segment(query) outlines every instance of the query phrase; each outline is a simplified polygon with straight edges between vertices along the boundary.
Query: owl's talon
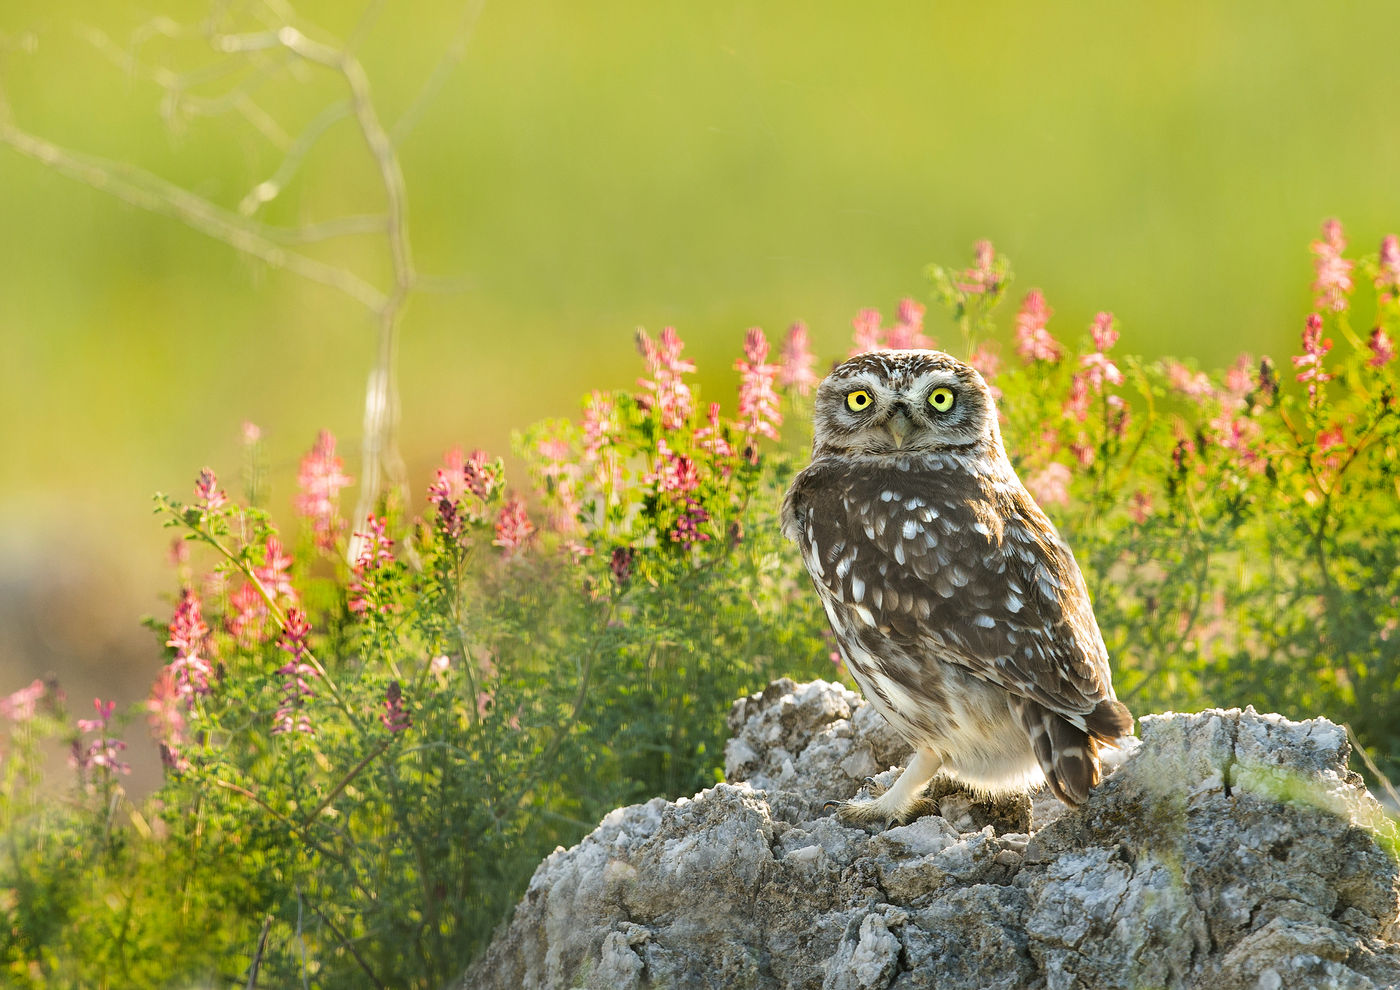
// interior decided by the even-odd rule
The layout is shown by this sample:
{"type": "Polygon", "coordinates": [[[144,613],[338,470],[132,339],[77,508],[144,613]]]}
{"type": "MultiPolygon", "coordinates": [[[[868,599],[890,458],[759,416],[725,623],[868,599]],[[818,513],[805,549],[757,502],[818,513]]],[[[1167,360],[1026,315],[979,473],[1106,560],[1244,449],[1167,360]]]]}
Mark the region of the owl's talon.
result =
{"type": "Polygon", "coordinates": [[[859,827],[876,826],[880,831],[903,824],[905,815],[892,813],[888,806],[877,800],[854,799],[846,802],[828,802],[828,805],[836,804],[835,817],[844,824],[859,827]]]}
{"type": "Polygon", "coordinates": [[[863,782],[868,791],[871,798],[879,798],[888,790],[887,786],[881,783],[873,776],[867,776],[863,782]]]}

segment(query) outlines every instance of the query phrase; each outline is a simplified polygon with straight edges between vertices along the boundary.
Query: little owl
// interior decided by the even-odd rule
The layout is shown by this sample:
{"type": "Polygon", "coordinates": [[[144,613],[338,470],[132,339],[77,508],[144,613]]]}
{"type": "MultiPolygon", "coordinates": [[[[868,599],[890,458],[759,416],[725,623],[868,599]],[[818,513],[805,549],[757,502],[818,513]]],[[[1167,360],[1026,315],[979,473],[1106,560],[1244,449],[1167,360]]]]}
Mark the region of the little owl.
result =
{"type": "Polygon", "coordinates": [[[1077,807],[1100,778],[1098,749],[1132,731],[1132,715],[1114,695],[1105,645],[1094,618],[1084,579],[1068,547],[1020,482],[1004,450],[992,395],[978,371],[940,351],[897,350],[866,353],[838,365],[817,388],[812,463],[796,477],[783,502],[784,534],[797,541],[847,665],[865,695],[916,751],[895,785],[876,798],[843,803],[836,812],[845,821],[884,824],[906,820],[929,780],[942,769],[981,793],[1002,794],[1045,782],[1062,802],[1077,807]]]}

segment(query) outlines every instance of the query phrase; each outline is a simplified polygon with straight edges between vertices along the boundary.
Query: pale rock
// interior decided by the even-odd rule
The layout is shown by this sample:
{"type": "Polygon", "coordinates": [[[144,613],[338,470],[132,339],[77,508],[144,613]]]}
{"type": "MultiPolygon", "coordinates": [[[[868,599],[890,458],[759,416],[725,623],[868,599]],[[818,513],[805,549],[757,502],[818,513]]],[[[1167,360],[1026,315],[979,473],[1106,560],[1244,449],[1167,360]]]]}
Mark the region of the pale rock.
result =
{"type": "Polygon", "coordinates": [[[1113,990],[1145,987],[1245,990],[1297,987],[1366,990],[1400,986],[1400,868],[1384,847],[1399,848],[1395,827],[1347,767],[1346,733],[1323,718],[1300,723],[1247,709],[1144,717],[1140,736],[1082,808],[1071,812],[1049,798],[976,801],[944,777],[932,782],[926,809],[959,808],[952,822],[934,813],[874,835],[822,814],[825,802],[846,799],[908,757],[908,750],[874,709],[838,684],[781,681],[733,705],[726,759],[727,782],[675,803],[657,800],[611,812],[580,844],[545,857],[513,915],[462,980],[468,988],[741,988],[833,990],[1113,990]]]}

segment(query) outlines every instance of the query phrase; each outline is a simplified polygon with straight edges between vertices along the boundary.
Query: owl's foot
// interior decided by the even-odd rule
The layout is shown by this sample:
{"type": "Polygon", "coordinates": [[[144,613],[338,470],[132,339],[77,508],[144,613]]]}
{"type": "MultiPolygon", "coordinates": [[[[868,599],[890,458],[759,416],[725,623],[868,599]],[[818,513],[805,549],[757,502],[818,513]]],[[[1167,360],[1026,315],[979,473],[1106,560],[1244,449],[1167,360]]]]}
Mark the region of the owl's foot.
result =
{"type": "Polygon", "coordinates": [[[930,750],[918,750],[909,765],[888,789],[867,777],[866,784],[873,798],[827,803],[824,807],[824,812],[834,808],[837,819],[846,824],[864,827],[877,826],[882,829],[902,824],[910,820],[920,802],[923,789],[941,766],[941,759],[930,750]]]}

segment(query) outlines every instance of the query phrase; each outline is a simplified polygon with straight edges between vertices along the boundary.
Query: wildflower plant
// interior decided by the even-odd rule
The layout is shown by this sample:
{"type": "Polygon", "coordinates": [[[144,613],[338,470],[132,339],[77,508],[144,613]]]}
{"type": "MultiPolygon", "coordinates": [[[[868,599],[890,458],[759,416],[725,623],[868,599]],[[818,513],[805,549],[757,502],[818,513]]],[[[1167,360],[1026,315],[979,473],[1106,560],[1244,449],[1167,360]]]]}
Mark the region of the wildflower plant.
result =
{"type": "MultiPolygon", "coordinates": [[[[776,348],[758,327],[736,336],[737,395],[702,398],[677,330],[636,334],[643,367],[636,388],[588,393],[577,418],[546,421],[516,435],[520,479],[487,452],[451,450],[420,491],[421,509],[384,499],[355,526],[342,518],[339,495],[353,483],[323,432],[300,465],[294,529],[276,526],[258,473],[235,501],[209,467],[199,472],[189,501],[159,496],[156,509],[179,536],[169,619],[151,620],[163,658],[142,713],[163,762],[164,784],[139,807],[122,789],[129,760],[113,704],[96,701],[95,716],[70,724],[56,689],[39,682],[0,700],[4,822],[13,850],[0,868],[5,978],[16,985],[156,985],[196,981],[331,986],[441,986],[454,978],[515,900],[540,856],[579,837],[616,804],[690,793],[719,779],[729,701],[779,675],[837,677],[841,669],[793,548],[781,539],[776,514],[782,490],[799,465],[817,365],[807,326],[797,323],[776,348]],[[39,739],[66,741],[79,777],[66,807],[38,795],[39,739]]],[[[1315,246],[1317,311],[1298,315],[1299,348],[1288,362],[1243,355],[1220,374],[1122,353],[1117,319],[1105,310],[1078,332],[1058,325],[1045,292],[1026,292],[1003,334],[992,318],[1013,282],[1009,262],[983,241],[965,270],[929,269],[956,332],[943,346],[971,360],[1001,397],[1002,426],[1019,473],[1068,538],[1085,570],[1122,695],[1137,711],[1241,704],[1347,721],[1386,768],[1400,763],[1395,722],[1400,589],[1395,335],[1400,332],[1400,248],[1388,237],[1376,255],[1348,260],[1341,225],[1331,220],[1315,246]]],[[[872,308],[854,319],[854,349],[937,345],[920,302],[904,299],[890,325],[872,308]]],[[[262,431],[245,426],[245,465],[261,465],[262,431]]]]}

